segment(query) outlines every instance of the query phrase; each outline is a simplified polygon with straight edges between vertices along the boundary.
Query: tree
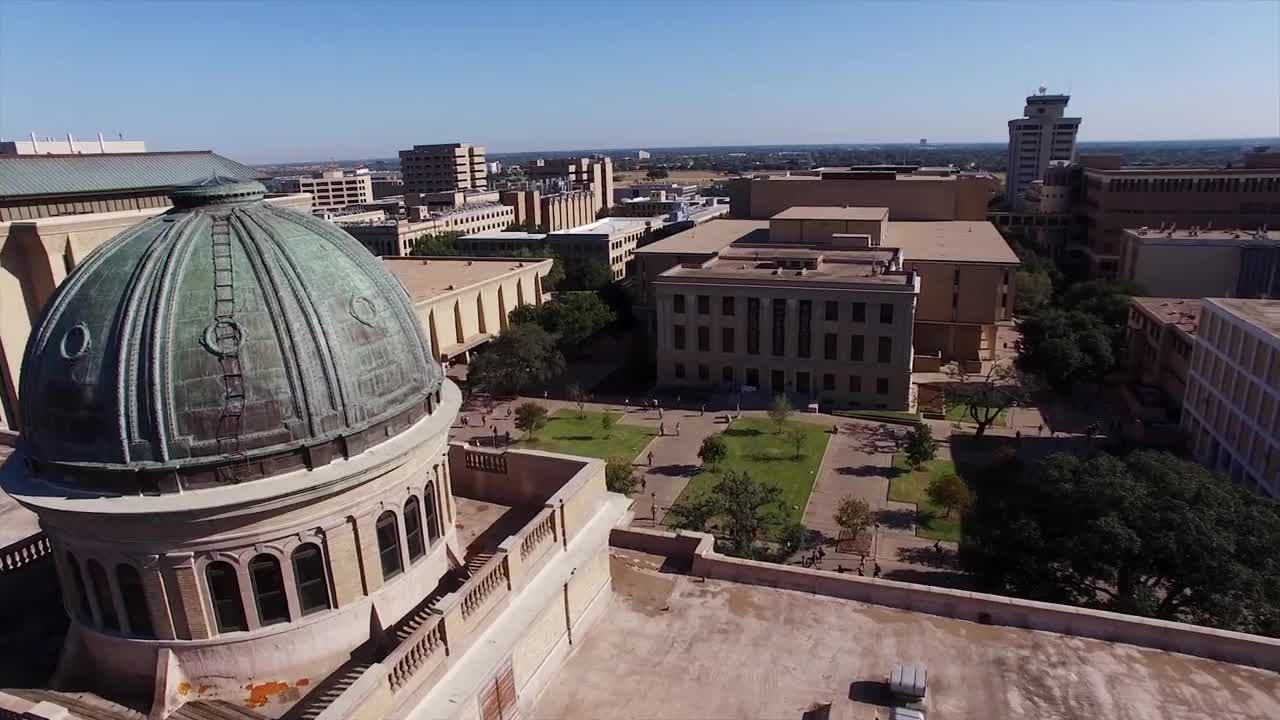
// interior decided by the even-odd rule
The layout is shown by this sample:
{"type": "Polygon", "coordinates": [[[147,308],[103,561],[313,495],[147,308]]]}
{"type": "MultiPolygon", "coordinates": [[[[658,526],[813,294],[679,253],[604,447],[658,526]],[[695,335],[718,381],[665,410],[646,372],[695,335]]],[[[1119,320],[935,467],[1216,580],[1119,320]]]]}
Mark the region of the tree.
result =
{"type": "Polygon", "coordinates": [[[468,372],[468,384],[486,389],[495,394],[515,393],[531,384],[545,383],[564,370],[564,357],[556,347],[553,337],[540,327],[532,324],[515,324],[510,326],[473,359],[468,372]]]}
{"type": "Polygon", "coordinates": [[[543,327],[549,332],[557,336],[562,348],[571,350],[579,347],[588,339],[615,321],[615,313],[597,294],[589,292],[561,292],[552,300],[543,305],[540,317],[543,327]]]}
{"type": "Polygon", "coordinates": [[[541,284],[544,291],[552,291],[557,290],[564,281],[565,275],[563,261],[553,252],[546,250],[538,256],[553,259],[553,263],[548,273],[541,278],[541,284]]]}
{"type": "Polygon", "coordinates": [[[455,256],[461,254],[456,245],[457,238],[463,237],[463,233],[455,231],[426,235],[415,240],[410,255],[419,256],[455,256]]]}
{"type": "Polygon", "coordinates": [[[578,384],[574,383],[567,386],[566,391],[567,398],[576,405],[580,418],[585,418],[585,403],[589,400],[589,396],[578,384]]]}
{"type": "Polygon", "coordinates": [[[1099,379],[1113,368],[1116,359],[1114,333],[1099,317],[1077,310],[1047,308],[1020,321],[1021,338],[1018,348],[1018,366],[1025,370],[1039,372],[1052,387],[1066,391],[1075,381],[1099,379]]]}
{"type": "Polygon", "coordinates": [[[536,435],[537,431],[546,425],[548,417],[547,409],[538,403],[530,402],[524,402],[516,407],[514,422],[515,426],[531,438],[536,435]]]}
{"type": "Polygon", "coordinates": [[[783,427],[790,417],[793,411],[792,406],[784,395],[780,394],[775,396],[768,411],[768,416],[775,425],[777,434],[781,434],[783,427]]]}
{"type": "Polygon", "coordinates": [[[938,445],[932,434],[930,426],[921,422],[905,434],[903,450],[912,466],[918,467],[935,458],[938,445]]]}
{"type": "Polygon", "coordinates": [[[704,531],[712,519],[719,520],[720,536],[725,540],[727,552],[739,556],[751,555],[756,542],[767,527],[777,521],[781,489],[775,486],[756,482],[747,473],[730,470],[709,491],[690,498],[681,498],[669,511],[668,518],[676,527],[704,531]]]}
{"type": "Polygon", "coordinates": [[[670,173],[666,168],[655,168],[647,171],[646,176],[649,179],[663,179],[669,177],[670,173]]]}
{"type": "Polygon", "coordinates": [[[595,291],[611,283],[613,279],[612,272],[609,265],[598,259],[571,258],[564,263],[564,279],[559,288],[583,291],[595,291]]]}
{"type": "Polygon", "coordinates": [[[614,428],[619,421],[621,416],[611,413],[606,412],[601,415],[601,425],[606,437],[611,437],[614,428]]]}
{"type": "Polygon", "coordinates": [[[822,542],[822,536],[820,532],[813,530],[798,522],[792,522],[784,526],[779,534],[779,541],[782,546],[785,555],[791,555],[797,552],[811,548],[822,542]]]}
{"type": "Polygon", "coordinates": [[[972,509],[966,514],[959,559],[981,589],[1039,600],[1106,609],[1280,638],[1280,565],[1274,551],[1280,541],[1280,503],[1253,494],[1198,465],[1163,452],[1140,450],[1121,458],[1101,454],[1087,459],[1064,453],[1049,456],[1027,470],[1006,462],[975,478],[978,492],[972,509]]]}
{"type": "Polygon", "coordinates": [[[852,496],[846,496],[841,502],[833,516],[835,523],[848,534],[849,538],[855,538],[865,530],[873,523],[874,519],[870,506],[866,501],[852,496]]]}
{"type": "Polygon", "coordinates": [[[1031,394],[1028,379],[1014,367],[993,362],[985,373],[968,373],[959,363],[952,363],[943,368],[949,379],[943,388],[944,399],[948,406],[963,406],[967,416],[977,425],[975,436],[982,437],[988,427],[996,421],[1002,412],[1029,403],[1031,394]]]}
{"type": "Polygon", "coordinates": [[[615,456],[608,459],[606,463],[606,486],[609,491],[624,494],[632,493],[638,483],[632,464],[624,458],[615,456]]]}
{"type": "Polygon", "coordinates": [[[727,457],[728,451],[728,447],[726,442],[721,435],[717,433],[704,438],[698,453],[698,457],[705,463],[711,466],[713,470],[727,457]]]}
{"type": "Polygon", "coordinates": [[[800,428],[793,428],[786,433],[786,441],[793,447],[795,459],[800,459],[807,436],[804,430],[800,428]]]}
{"type": "Polygon", "coordinates": [[[543,309],[547,305],[522,304],[511,310],[507,317],[510,324],[530,324],[543,325],[543,309]]]}
{"type": "Polygon", "coordinates": [[[1044,270],[1024,268],[1017,271],[1015,278],[1015,313],[1021,316],[1033,314],[1049,304],[1052,300],[1053,290],[1053,284],[1050,274],[1044,270]]]}
{"type": "Polygon", "coordinates": [[[965,510],[971,503],[973,498],[973,494],[963,479],[954,473],[946,473],[932,479],[926,489],[926,494],[934,504],[945,508],[945,517],[950,517],[953,509],[965,510]]]}

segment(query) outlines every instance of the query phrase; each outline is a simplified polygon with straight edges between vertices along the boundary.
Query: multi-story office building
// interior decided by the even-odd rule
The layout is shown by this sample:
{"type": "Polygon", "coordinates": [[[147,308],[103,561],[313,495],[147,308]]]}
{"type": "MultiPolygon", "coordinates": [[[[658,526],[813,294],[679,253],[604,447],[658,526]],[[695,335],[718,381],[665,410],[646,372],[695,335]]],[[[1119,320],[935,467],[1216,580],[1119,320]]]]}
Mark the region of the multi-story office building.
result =
{"type": "MultiPolygon", "coordinates": [[[[882,247],[902,250],[902,269],[915,272],[920,279],[912,337],[918,364],[925,367],[956,361],[972,365],[995,358],[997,324],[1010,320],[1013,301],[1012,275],[1020,261],[990,222],[899,222],[889,220],[885,208],[793,207],[769,221],[717,220],[640,248],[636,253],[635,283],[642,313],[654,318],[655,286],[662,274],[680,265],[708,263],[729,248],[764,246],[827,246],[860,235],[882,247]]],[[[663,331],[654,324],[654,333],[663,331]]]]}
{"type": "Polygon", "coordinates": [[[613,203],[614,191],[613,168],[612,159],[605,156],[578,158],[539,159],[522,165],[525,176],[533,181],[552,179],[559,179],[565,181],[567,190],[589,190],[592,194],[592,205],[593,219],[604,213],[613,203]]]}
{"type": "Polygon", "coordinates": [[[416,145],[411,149],[399,151],[402,178],[405,192],[429,192],[486,189],[488,185],[484,146],[459,143],[448,144],[416,145]]]}
{"type": "Polygon", "coordinates": [[[1280,226],[1280,155],[1256,149],[1244,155],[1243,163],[1226,168],[1124,166],[1120,156],[1081,156],[1083,179],[1081,190],[1085,228],[1085,244],[1073,247],[1092,274],[1108,279],[1120,276],[1125,246],[1124,229],[1171,227],[1187,230],[1198,227],[1203,231],[1239,229],[1256,230],[1266,225],[1280,226]]]}
{"type": "Polygon", "coordinates": [[[1128,413],[1123,431],[1130,440],[1149,445],[1175,445],[1179,439],[1180,414],[1186,391],[1187,377],[1200,318],[1201,300],[1195,299],[1157,297],[1133,297],[1126,331],[1125,354],[1126,381],[1120,388],[1120,395],[1128,413]]]}
{"type": "Polygon", "coordinates": [[[597,200],[595,192],[589,189],[567,190],[546,194],[536,190],[506,190],[501,193],[502,202],[513,207],[515,214],[515,224],[530,232],[548,233],[561,231],[595,222],[597,213],[597,200]]]}
{"type": "Polygon", "coordinates": [[[1182,420],[1194,456],[1206,466],[1218,470],[1236,482],[1270,497],[1280,497],[1280,300],[1204,299],[1188,378],[1182,420]]]}
{"type": "Polygon", "coordinates": [[[1160,296],[1187,298],[1220,297],[1265,298],[1280,297],[1280,231],[1264,231],[1259,229],[1221,230],[1171,227],[1167,229],[1140,228],[1123,230],[1124,245],[1119,278],[1135,282],[1145,292],[1160,296]]]}
{"type": "Polygon", "coordinates": [[[413,216],[373,220],[359,220],[347,221],[342,217],[335,218],[335,222],[364,245],[371,253],[381,256],[397,256],[410,255],[415,241],[424,237],[446,233],[460,233],[465,234],[507,229],[514,223],[514,211],[510,206],[494,203],[483,203],[436,211],[425,209],[410,208],[413,216]]]}
{"type": "Polygon", "coordinates": [[[402,195],[404,191],[404,182],[398,170],[391,172],[379,172],[371,174],[371,183],[372,193],[375,200],[391,196],[402,195]]]}
{"type": "Polygon", "coordinates": [[[762,178],[739,178],[728,181],[726,185],[731,207],[730,216],[736,219],[768,219],[792,206],[864,207],[887,207],[894,219],[924,221],[985,220],[988,202],[998,194],[1000,187],[999,179],[988,173],[936,172],[930,169],[913,166],[872,166],[844,168],[821,168],[803,173],[762,178]]]}
{"type": "Polygon", "coordinates": [[[1076,137],[1081,121],[1079,117],[1064,117],[1070,95],[1047,95],[1042,87],[1040,93],[1027,97],[1022,117],[1008,121],[1009,132],[1006,194],[1010,207],[1017,209],[1024,203],[1023,195],[1033,182],[1044,178],[1048,168],[1056,164],[1070,164],[1076,160],[1076,137]]]}
{"type": "Polygon", "coordinates": [[[466,254],[491,255],[508,254],[520,250],[535,252],[548,247],[566,261],[597,261],[608,267],[613,281],[623,280],[629,273],[636,248],[655,231],[654,223],[639,219],[608,218],[585,225],[551,233],[507,232],[480,232],[458,239],[458,249],[466,254]]]}
{"type": "Polygon", "coordinates": [[[328,210],[372,202],[374,198],[372,188],[371,177],[367,168],[359,168],[352,170],[342,170],[338,169],[326,170],[308,177],[292,178],[287,191],[307,193],[314,197],[314,207],[319,210],[328,210]]]}
{"type": "Polygon", "coordinates": [[[0,155],[56,155],[135,154],[146,153],[145,141],[105,140],[102,133],[98,133],[97,139],[88,141],[76,140],[69,132],[65,140],[50,137],[42,140],[37,138],[32,132],[29,141],[0,141],[0,155]]]}
{"type": "Polygon", "coordinates": [[[804,402],[815,400],[824,405],[904,410],[910,405],[913,323],[919,279],[916,273],[902,270],[901,250],[871,247],[818,248],[780,244],[767,246],[729,246],[705,262],[678,265],[661,274],[653,283],[658,334],[655,339],[659,385],[671,387],[717,388],[745,395],[794,394],[804,402]]]}
{"type": "Polygon", "coordinates": [[[613,192],[614,203],[619,203],[631,198],[648,198],[656,192],[661,192],[672,198],[692,200],[698,195],[699,186],[692,184],[670,183],[644,183],[615,188],[613,192]]]}

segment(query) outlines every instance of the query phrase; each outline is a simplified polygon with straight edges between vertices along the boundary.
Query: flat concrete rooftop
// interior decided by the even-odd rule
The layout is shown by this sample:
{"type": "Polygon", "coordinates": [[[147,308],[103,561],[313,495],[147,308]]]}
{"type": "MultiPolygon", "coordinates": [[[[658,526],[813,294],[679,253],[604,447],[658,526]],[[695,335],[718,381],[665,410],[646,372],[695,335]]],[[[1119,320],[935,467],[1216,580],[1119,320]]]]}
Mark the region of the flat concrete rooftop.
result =
{"type": "Polygon", "coordinates": [[[1145,244],[1225,245],[1235,245],[1240,246],[1253,244],[1271,246],[1280,245],[1280,231],[1261,232],[1254,229],[1236,229],[1228,228],[1213,230],[1192,230],[1188,228],[1174,230],[1144,229],[1125,229],[1125,235],[1145,244]]]}
{"type": "Polygon", "coordinates": [[[415,304],[431,300],[440,295],[467,287],[493,281],[508,274],[518,272],[543,263],[550,264],[552,260],[500,258],[490,257],[419,257],[392,256],[381,258],[385,266],[401,283],[415,304]]]}
{"type": "Polygon", "coordinates": [[[768,241],[769,220],[758,220],[717,219],[636,249],[636,254],[708,254],[717,252],[726,246],[736,241],[763,243],[768,241]]]}
{"type": "Polygon", "coordinates": [[[1273,336],[1280,336],[1280,300],[1267,299],[1216,298],[1210,301],[1273,336]]]}
{"type": "Polygon", "coordinates": [[[614,549],[612,560],[614,600],[594,628],[580,641],[530,713],[544,719],[609,717],[622,719],[795,718],[830,703],[829,718],[883,719],[889,713],[877,691],[895,662],[923,663],[928,669],[929,717],[994,720],[1067,719],[1185,720],[1216,717],[1257,720],[1280,718],[1280,675],[1262,670],[1125,645],[1042,632],[991,626],[790,591],[662,573],[662,558],[614,549]]]}
{"type": "Polygon", "coordinates": [[[772,216],[776,220],[834,220],[857,221],[877,221],[886,219],[890,210],[886,207],[860,207],[856,206],[836,207],[814,206],[792,206],[772,216]]]}
{"type": "Polygon", "coordinates": [[[917,261],[965,262],[1006,264],[1015,265],[1020,263],[1019,259],[992,223],[988,221],[958,221],[898,222],[890,221],[881,245],[902,248],[906,262],[917,261]]]}
{"type": "Polygon", "coordinates": [[[1171,324],[1190,334],[1194,334],[1198,328],[1201,311],[1201,301],[1197,299],[1153,297],[1133,297],[1131,301],[1162,322],[1171,324]]]}

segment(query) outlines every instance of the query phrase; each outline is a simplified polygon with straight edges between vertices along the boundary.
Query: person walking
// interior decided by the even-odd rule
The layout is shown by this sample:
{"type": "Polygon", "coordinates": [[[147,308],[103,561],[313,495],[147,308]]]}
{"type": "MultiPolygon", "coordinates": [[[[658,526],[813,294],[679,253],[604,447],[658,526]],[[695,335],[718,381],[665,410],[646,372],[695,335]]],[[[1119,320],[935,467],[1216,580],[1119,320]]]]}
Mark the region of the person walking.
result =
{"type": "Polygon", "coordinates": [[[648,466],[652,467],[653,463],[653,452],[649,450],[647,457],[648,462],[648,466]]]}
{"type": "Polygon", "coordinates": [[[700,410],[700,416],[705,416],[706,408],[706,403],[702,403],[700,410]]]}
{"type": "Polygon", "coordinates": [[[879,578],[881,574],[881,568],[876,561],[873,568],[873,578],[879,578]]]}
{"type": "Polygon", "coordinates": [[[641,493],[646,492],[647,482],[647,476],[642,474],[640,480],[641,489],[641,493]]]}
{"type": "Polygon", "coordinates": [[[680,422],[676,422],[674,429],[675,433],[673,433],[677,436],[681,435],[680,434],[680,422]]]}
{"type": "Polygon", "coordinates": [[[659,426],[659,436],[665,436],[665,427],[664,423],[660,423],[659,426]]]}

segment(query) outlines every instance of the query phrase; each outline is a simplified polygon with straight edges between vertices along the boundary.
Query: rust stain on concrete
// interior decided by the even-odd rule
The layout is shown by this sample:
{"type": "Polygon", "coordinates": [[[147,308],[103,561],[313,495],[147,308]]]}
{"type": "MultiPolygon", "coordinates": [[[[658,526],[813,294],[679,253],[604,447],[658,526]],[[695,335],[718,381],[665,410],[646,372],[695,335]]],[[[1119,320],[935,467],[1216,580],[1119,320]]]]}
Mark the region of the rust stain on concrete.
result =
{"type": "Polygon", "coordinates": [[[309,678],[302,678],[296,681],[295,685],[299,687],[304,687],[309,685],[309,678]]]}
{"type": "Polygon", "coordinates": [[[179,695],[186,696],[190,691],[191,687],[190,683],[184,681],[179,683],[176,688],[179,695]]]}
{"type": "Polygon", "coordinates": [[[270,700],[272,696],[282,693],[290,689],[289,683],[274,681],[269,681],[258,684],[250,684],[245,687],[250,692],[245,703],[247,707],[254,708],[261,707],[267,704],[270,700]]]}

